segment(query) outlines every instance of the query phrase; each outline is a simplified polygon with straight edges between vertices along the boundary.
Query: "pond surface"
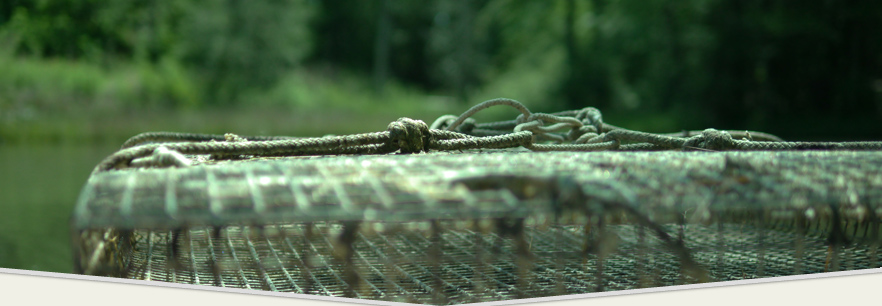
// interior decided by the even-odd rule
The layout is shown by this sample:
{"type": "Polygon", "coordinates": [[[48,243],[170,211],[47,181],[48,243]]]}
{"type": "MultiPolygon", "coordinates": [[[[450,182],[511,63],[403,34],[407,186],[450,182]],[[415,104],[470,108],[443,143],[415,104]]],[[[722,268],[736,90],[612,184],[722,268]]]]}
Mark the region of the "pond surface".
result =
{"type": "Polygon", "coordinates": [[[82,145],[42,144],[38,145],[22,144],[6,145],[0,144],[0,267],[7,268],[69,273],[73,271],[72,257],[70,241],[70,219],[76,200],[92,169],[98,162],[118,148],[118,144],[90,145],[82,145]]]}

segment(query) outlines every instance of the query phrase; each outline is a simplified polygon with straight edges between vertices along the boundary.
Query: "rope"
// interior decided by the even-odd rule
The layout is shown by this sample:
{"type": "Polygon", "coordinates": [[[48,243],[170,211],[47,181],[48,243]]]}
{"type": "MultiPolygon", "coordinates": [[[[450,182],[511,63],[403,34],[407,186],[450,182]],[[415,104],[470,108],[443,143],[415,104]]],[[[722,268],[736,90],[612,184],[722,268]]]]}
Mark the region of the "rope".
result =
{"type": "MultiPolygon", "coordinates": [[[[225,135],[187,133],[169,132],[144,132],[128,139],[121,147],[123,149],[150,142],[186,142],[217,141],[222,141],[226,140],[225,135]]],[[[248,140],[263,141],[274,140],[295,139],[297,137],[280,136],[239,136],[248,140]]]]}
{"type": "Polygon", "coordinates": [[[604,123],[600,111],[592,107],[553,113],[534,113],[521,103],[512,99],[500,98],[482,102],[458,116],[452,115],[441,116],[430,125],[419,120],[401,118],[389,124],[386,131],[370,133],[312,138],[302,138],[282,136],[239,136],[234,134],[218,135],[165,132],[151,132],[139,134],[126,141],[120,150],[105,159],[95,168],[96,172],[130,167],[163,166],[186,166],[190,164],[181,160],[179,154],[207,154],[216,159],[268,156],[301,156],[306,155],[418,153],[434,150],[441,151],[480,149],[498,149],[522,147],[534,151],[589,151],[612,150],[628,151],[689,150],[723,151],[730,150],[882,150],[882,142],[786,142],[774,135],[753,131],[721,131],[713,129],[657,134],[631,130],[604,123]],[[479,123],[471,117],[482,110],[499,105],[512,107],[521,113],[513,120],[479,123]]]}
{"type": "Polygon", "coordinates": [[[224,142],[210,141],[154,144],[147,144],[126,148],[116,152],[99,163],[95,170],[97,172],[130,167],[133,160],[149,156],[161,147],[184,154],[210,154],[216,156],[283,156],[349,154],[386,154],[398,151],[402,153],[417,153],[432,150],[463,150],[485,148],[511,148],[530,145],[532,141],[532,132],[517,132],[496,136],[476,137],[451,131],[437,130],[430,130],[423,121],[406,118],[401,118],[389,124],[387,131],[361,134],[312,138],[258,141],[242,141],[241,137],[229,134],[224,139],[233,140],[224,142]]]}

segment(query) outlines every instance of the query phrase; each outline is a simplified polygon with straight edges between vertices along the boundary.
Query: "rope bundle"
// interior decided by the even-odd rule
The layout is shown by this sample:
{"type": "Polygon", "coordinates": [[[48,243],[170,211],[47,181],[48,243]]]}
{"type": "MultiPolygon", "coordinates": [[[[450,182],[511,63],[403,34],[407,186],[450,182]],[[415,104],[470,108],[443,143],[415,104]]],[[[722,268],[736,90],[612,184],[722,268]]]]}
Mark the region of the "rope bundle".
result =
{"type": "MultiPolygon", "coordinates": [[[[166,155],[171,151],[187,154],[209,154],[215,157],[258,156],[280,156],[354,154],[416,153],[437,150],[441,151],[479,149],[496,149],[522,147],[535,151],[664,150],[708,150],[712,151],[737,150],[882,150],[882,142],[784,142],[776,136],[759,132],[706,130],[666,134],[656,134],[624,129],[603,122],[600,111],[592,107],[555,113],[533,113],[518,101],[500,98],[483,102],[471,108],[459,116],[446,115],[439,118],[430,126],[419,120],[401,118],[389,124],[386,131],[351,135],[304,138],[277,136],[240,137],[232,134],[215,135],[163,132],[150,132],[137,135],[124,143],[121,150],[103,160],[96,168],[96,172],[130,167],[139,158],[152,158],[158,161],[167,160],[153,155],[166,155]],[[498,105],[511,106],[521,113],[515,120],[484,123],[478,123],[471,117],[483,109],[498,105]],[[148,142],[164,142],[157,144],[143,144],[148,142]]],[[[180,166],[180,162],[164,166],[180,166]]]]}

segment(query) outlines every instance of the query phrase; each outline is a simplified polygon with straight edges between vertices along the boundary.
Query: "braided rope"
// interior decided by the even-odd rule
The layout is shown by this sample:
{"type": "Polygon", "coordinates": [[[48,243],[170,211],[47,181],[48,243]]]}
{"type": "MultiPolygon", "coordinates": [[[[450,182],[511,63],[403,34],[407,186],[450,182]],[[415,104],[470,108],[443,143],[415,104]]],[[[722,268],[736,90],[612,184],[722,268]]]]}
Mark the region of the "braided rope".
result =
{"type": "Polygon", "coordinates": [[[304,138],[281,136],[251,136],[241,137],[233,134],[219,135],[166,132],[151,132],[139,134],[127,140],[119,151],[106,158],[95,168],[95,172],[137,166],[187,166],[170,152],[184,154],[208,154],[217,159],[251,156],[299,156],[306,155],[416,153],[438,150],[500,149],[522,147],[535,151],[589,151],[610,150],[633,151],[676,150],[881,150],[882,142],[785,142],[775,135],[752,131],[721,131],[713,129],[662,134],[657,134],[631,130],[604,123],[600,110],[591,107],[554,113],[534,113],[521,103],[512,99],[500,98],[482,102],[458,116],[442,115],[429,126],[422,121],[408,118],[401,118],[389,124],[386,131],[351,135],[304,138]],[[499,105],[509,106],[521,112],[515,120],[484,123],[478,123],[471,117],[482,110],[499,105]]]}
{"type": "MultiPolygon", "coordinates": [[[[218,141],[222,141],[226,140],[225,135],[224,135],[189,133],[169,132],[145,132],[130,138],[120,147],[123,149],[133,147],[144,143],[153,142],[187,142],[218,141]]],[[[248,140],[259,141],[281,140],[290,139],[296,139],[299,137],[279,136],[238,136],[248,140]]]]}

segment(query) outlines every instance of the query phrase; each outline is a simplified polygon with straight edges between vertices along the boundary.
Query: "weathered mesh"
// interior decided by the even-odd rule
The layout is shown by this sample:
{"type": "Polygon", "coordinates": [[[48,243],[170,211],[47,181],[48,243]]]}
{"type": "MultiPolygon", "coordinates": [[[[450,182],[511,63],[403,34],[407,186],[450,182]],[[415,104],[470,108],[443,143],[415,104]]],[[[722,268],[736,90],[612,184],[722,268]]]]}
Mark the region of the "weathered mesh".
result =
{"type": "Polygon", "coordinates": [[[799,274],[881,267],[878,259],[882,190],[882,151],[681,152],[537,152],[486,150],[480,152],[265,158],[230,161],[207,161],[184,168],[117,170],[93,173],[84,188],[73,217],[76,264],[79,273],[219,286],[435,304],[451,304],[799,274]]]}

